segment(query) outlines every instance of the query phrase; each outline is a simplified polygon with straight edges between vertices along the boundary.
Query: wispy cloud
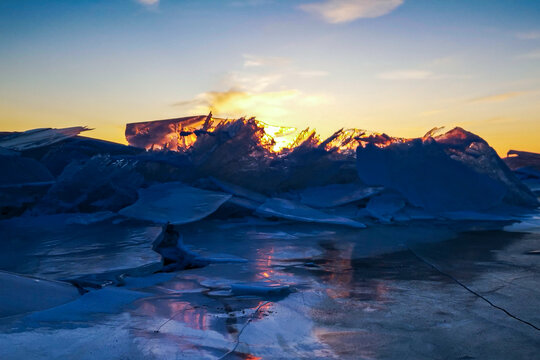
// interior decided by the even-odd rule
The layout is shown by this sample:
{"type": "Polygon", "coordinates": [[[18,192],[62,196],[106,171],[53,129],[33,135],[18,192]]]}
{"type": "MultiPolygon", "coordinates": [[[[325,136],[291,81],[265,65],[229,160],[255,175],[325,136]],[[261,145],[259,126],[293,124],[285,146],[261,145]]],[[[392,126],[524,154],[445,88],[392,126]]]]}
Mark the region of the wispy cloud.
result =
{"type": "Polygon", "coordinates": [[[325,1],[300,5],[300,9],[307,12],[319,16],[328,23],[344,23],[353,21],[362,18],[376,18],[388,14],[402,4],[405,0],[323,0],[325,1]]]}
{"type": "Polygon", "coordinates": [[[288,58],[284,57],[276,57],[258,56],[250,54],[243,54],[244,62],[244,67],[262,67],[277,66],[281,66],[289,64],[292,61],[288,58]]]}
{"type": "Polygon", "coordinates": [[[512,92],[509,92],[497,94],[486,96],[474,98],[467,101],[467,102],[472,103],[485,103],[502,102],[507,100],[513,98],[527,94],[530,91],[516,91],[512,92]]]}
{"type": "Polygon", "coordinates": [[[146,6],[156,6],[158,5],[160,0],[135,0],[139,3],[146,6]]]}
{"type": "Polygon", "coordinates": [[[378,78],[386,80],[425,80],[434,79],[438,78],[438,76],[429,71],[423,70],[398,70],[394,71],[390,71],[381,73],[377,75],[378,78]]]}
{"type": "Polygon", "coordinates": [[[540,59],[540,50],[536,50],[531,52],[519,55],[517,58],[520,59],[540,59]]]}
{"type": "Polygon", "coordinates": [[[296,104],[307,106],[313,106],[330,103],[332,98],[324,94],[305,94],[297,89],[290,89],[281,91],[265,92],[258,93],[231,89],[226,91],[212,91],[201,93],[191,100],[176,102],[173,106],[187,108],[190,113],[204,114],[211,110],[214,115],[224,117],[256,116],[262,120],[271,121],[278,121],[284,116],[290,113],[290,106],[296,104]]]}
{"type": "Polygon", "coordinates": [[[286,105],[293,100],[299,98],[302,94],[299,90],[293,89],[281,91],[256,93],[231,89],[227,91],[212,91],[199,94],[194,99],[186,101],[179,102],[173,105],[184,107],[189,107],[191,112],[198,113],[205,113],[211,110],[215,115],[229,117],[252,116],[256,116],[263,119],[272,119],[277,117],[286,115],[288,112],[286,105]]]}
{"type": "Polygon", "coordinates": [[[395,80],[399,81],[408,80],[429,80],[452,79],[468,79],[472,77],[470,75],[460,74],[447,74],[435,73],[431,71],[427,70],[413,69],[406,69],[402,70],[396,70],[384,72],[377,74],[377,78],[385,80],[395,80]]]}
{"type": "Polygon", "coordinates": [[[232,6],[239,7],[258,6],[269,4],[273,2],[273,0],[237,0],[230,2],[231,7],[232,6]]]}
{"type": "Polygon", "coordinates": [[[447,55],[449,56],[439,57],[441,58],[436,58],[429,62],[430,65],[435,66],[444,66],[451,65],[455,64],[460,61],[460,56],[456,55],[447,55]]]}
{"type": "Polygon", "coordinates": [[[242,72],[231,72],[225,76],[225,84],[230,87],[235,88],[258,92],[265,90],[269,87],[279,82],[283,77],[281,74],[258,74],[242,72]]]}
{"type": "Polygon", "coordinates": [[[518,39],[527,40],[531,40],[540,39],[540,31],[529,31],[531,32],[527,32],[517,33],[516,36],[518,39]]]}
{"type": "Polygon", "coordinates": [[[328,103],[333,101],[332,97],[323,93],[316,94],[312,93],[306,93],[296,88],[285,87],[280,81],[285,77],[316,77],[328,75],[323,71],[307,70],[299,71],[290,66],[290,59],[281,57],[266,57],[247,54],[244,57],[243,69],[239,71],[228,72],[218,88],[230,90],[209,91],[201,93],[191,99],[178,102],[172,105],[184,108],[191,113],[205,113],[211,110],[215,116],[228,117],[254,116],[266,121],[280,121],[282,117],[287,115],[295,107],[307,106],[311,107],[328,103]]]}
{"type": "Polygon", "coordinates": [[[306,70],[304,71],[300,71],[299,70],[298,75],[305,78],[309,78],[324,77],[329,75],[330,74],[326,71],[316,70],[306,70]]]}

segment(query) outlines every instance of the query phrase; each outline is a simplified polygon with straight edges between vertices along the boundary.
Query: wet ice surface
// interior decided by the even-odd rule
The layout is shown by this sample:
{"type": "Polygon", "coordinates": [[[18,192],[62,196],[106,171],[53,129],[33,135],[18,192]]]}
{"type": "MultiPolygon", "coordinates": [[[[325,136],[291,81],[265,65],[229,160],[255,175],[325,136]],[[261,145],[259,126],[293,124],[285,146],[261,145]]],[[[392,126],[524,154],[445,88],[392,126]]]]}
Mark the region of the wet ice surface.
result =
{"type": "Polygon", "coordinates": [[[65,214],[21,217],[0,221],[1,238],[0,245],[0,270],[57,280],[69,280],[88,276],[101,278],[98,283],[107,280],[114,280],[117,275],[124,273],[135,275],[151,274],[161,268],[161,256],[152,250],[152,243],[161,233],[163,227],[126,222],[120,223],[110,218],[113,214],[105,212],[92,214],[65,214]]]}
{"type": "Polygon", "coordinates": [[[141,277],[126,277],[123,286],[94,290],[69,303],[39,312],[0,319],[0,347],[3,359],[35,358],[126,359],[281,359],[286,358],[327,359],[481,359],[536,358],[540,347],[540,332],[524,322],[540,327],[538,278],[540,274],[540,237],[538,233],[518,233],[490,230],[490,223],[435,224],[373,225],[363,230],[316,224],[295,224],[212,220],[177,227],[187,248],[207,258],[231,258],[248,260],[214,264],[201,268],[141,277]],[[484,301],[479,295],[511,313],[515,319],[484,301]]]}

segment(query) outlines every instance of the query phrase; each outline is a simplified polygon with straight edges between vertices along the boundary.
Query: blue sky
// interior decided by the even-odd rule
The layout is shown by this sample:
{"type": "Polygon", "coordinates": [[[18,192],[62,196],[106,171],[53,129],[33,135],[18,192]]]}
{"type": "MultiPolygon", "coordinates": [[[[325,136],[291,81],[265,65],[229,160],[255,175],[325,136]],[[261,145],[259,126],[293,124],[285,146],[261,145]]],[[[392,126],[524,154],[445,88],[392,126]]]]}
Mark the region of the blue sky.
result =
{"type": "Polygon", "coordinates": [[[73,1],[1,0],[0,7],[0,121],[3,130],[21,130],[36,127],[86,125],[96,128],[92,136],[123,142],[124,123],[204,113],[212,109],[215,115],[228,116],[252,115],[272,124],[315,127],[325,135],[341,127],[354,127],[382,131],[398,136],[419,136],[434,126],[462,126],[483,136],[501,153],[513,148],[540,152],[540,1],[426,0],[180,0],[141,1],[131,0],[73,1]]]}

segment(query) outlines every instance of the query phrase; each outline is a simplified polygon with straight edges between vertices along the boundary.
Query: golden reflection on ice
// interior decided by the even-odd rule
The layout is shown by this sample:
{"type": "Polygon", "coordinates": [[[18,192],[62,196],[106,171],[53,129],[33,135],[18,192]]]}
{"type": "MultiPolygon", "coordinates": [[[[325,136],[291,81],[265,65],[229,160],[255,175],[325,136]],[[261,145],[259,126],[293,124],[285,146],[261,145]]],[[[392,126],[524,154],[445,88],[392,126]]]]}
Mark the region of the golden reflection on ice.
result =
{"type": "Polygon", "coordinates": [[[189,302],[185,301],[179,301],[174,298],[164,298],[162,299],[152,299],[152,301],[144,301],[137,310],[137,313],[151,317],[160,317],[166,319],[173,319],[174,321],[181,322],[193,329],[200,330],[209,330],[209,323],[208,312],[204,307],[195,306],[189,302]]]}

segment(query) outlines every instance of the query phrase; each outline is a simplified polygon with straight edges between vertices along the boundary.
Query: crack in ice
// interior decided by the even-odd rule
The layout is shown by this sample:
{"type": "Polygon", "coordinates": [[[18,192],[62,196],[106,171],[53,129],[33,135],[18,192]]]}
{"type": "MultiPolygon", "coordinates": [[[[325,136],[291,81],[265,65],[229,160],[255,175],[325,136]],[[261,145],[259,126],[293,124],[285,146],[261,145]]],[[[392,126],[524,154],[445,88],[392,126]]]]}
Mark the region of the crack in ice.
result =
{"type": "Polygon", "coordinates": [[[242,334],[245,329],[253,320],[255,316],[258,312],[260,308],[272,302],[270,301],[265,301],[257,307],[253,313],[252,312],[251,316],[242,327],[239,332],[236,339],[234,347],[218,359],[219,360],[225,359],[227,356],[235,352],[236,349],[240,343],[240,338],[242,334]]]}
{"type": "Polygon", "coordinates": [[[498,306],[482,295],[468,287],[456,278],[450,274],[443,271],[435,265],[426,260],[410,247],[408,247],[412,254],[416,257],[421,261],[429,266],[441,274],[449,278],[457,284],[462,287],[466,290],[484,301],[494,308],[499,310],[503,312],[508,316],[520,322],[529,326],[538,331],[540,331],[540,328],[528,321],[520,318],[514,315],[502,307],[498,306]]]}

